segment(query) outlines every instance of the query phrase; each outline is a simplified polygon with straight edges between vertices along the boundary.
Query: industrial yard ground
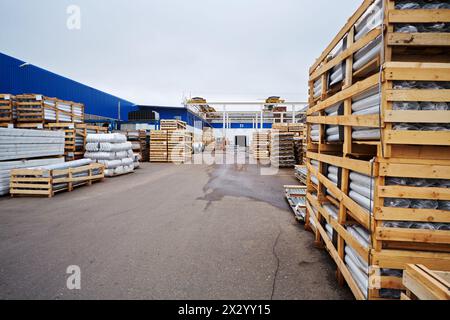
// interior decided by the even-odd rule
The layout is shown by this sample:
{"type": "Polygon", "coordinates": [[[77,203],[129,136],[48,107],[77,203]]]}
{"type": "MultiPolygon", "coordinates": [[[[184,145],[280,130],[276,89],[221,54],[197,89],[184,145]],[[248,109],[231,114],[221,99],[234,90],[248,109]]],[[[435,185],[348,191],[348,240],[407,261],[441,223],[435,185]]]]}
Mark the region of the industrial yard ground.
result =
{"type": "Polygon", "coordinates": [[[262,176],[257,165],[199,165],[181,166],[170,164],[145,164],[133,174],[106,180],[102,183],[57,195],[53,199],[19,198],[12,199],[5,197],[0,200],[0,299],[272,299],[353,299],[350,290],[338,286],[335,277],[335,268],[329,255],[313,247],[312,235],[297,222],[284,198],[283,184],[298,184],[293,176],[292,170],[281,171],[275,176],[262,176]],[[81,267],[81,290],[69,291],[66,286],[66,269],[70,264],[81,267]]]}

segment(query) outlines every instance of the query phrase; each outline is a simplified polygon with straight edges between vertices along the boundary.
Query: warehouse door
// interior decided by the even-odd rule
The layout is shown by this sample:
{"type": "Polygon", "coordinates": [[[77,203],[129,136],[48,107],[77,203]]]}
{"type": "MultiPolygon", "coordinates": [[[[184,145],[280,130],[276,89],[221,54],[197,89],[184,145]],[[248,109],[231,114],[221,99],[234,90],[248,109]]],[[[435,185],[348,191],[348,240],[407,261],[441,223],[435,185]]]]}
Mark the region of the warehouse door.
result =
{"type": "Polygon", "coordinates": [[[235,145],[241,147],[245,147],[243,148],[247,147],[247,136],[235,136],[235,145]]]}

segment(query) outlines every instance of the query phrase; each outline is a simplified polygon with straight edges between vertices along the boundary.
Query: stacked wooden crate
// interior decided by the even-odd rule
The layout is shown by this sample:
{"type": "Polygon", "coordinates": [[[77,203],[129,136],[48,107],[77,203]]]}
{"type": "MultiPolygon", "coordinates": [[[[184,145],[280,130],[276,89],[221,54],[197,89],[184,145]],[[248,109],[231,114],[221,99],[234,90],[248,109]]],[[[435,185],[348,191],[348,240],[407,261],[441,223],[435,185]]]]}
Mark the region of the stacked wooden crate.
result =
{"type": "Polygon", "coordinates": [[[205,147],[209,150],[214,150],[215,148],[215,138],[214,129],[212,128],[204,128],[203,131],[202,141],[205,147]]]}
{"type": "Polygon", "coordinates": [[[251,147],[255,160],[269,160],[270,158],[270,131],[257,131],[253,133],[252,147],[251,147]]]}
{"type": "Polygon", "coordinates": [[[8,124],[13,123],[14,119],[14,101],[15,97],[9,94],[0,94],[0,124],[8,124]]]}
{"type": "Polygon", "coordinates": [[[306,225],[316,232],[316,244],[327,249],[337,264],[339,281],[347,283],[357,299],[373,299],[398,298],[404,289],[401,277],[408,264],[422,264],[432,269],[450,271],[450,113],[449,109],[450,95],[450,35],[445,27],[450,21],[450,9],[416,3],[419,8],[405,9],[404,1],[384,0],[366,0],[310,69],[307,150],[308,184],[306,225]]]}
{"type": "Polygon", "coordinates": [[[123,134],[127,137],[127,141],[131,142],[132,144],[133,153],[138,157],[140,162],[149,162],[149,147],[146,130],[129,130],[125,131],[114,131],[114,132],[123,134]]]}
{"type": "Polygon", "coordinates": [[[29,124],[38,124],[54,122],[56,123],[65,122],[81,123],[84,122],[84,104],[61,100],[56,98],[51,98],[36,94],[23,94],[16,96],[16,120],[18,123],[29,124]]]}
{"type": "Polygon", "coordinates": [[[270,153],[271,165],[282,168],[283,167],[294,167],[295,163],[294,142],[294,134],[287,132],[280,132],[277,130],[271,130],[271,144],[270,142],[271,148],[270,153]]]}
{"type": "Polygon", "coordinates": [[[165,130],[169,131],[178,130],[186,130],[187,128],[187,123],[179,120],[161,120],[160,123],[160,130],[165,130]]]}
{"type": "Polygon", "coordinates": [[[64,154],[66,161],[71,161],[75,160],[76,142],[76,134],[75,123],[49,123],[44,126],[46,130],[60,131],[64,131],[65,133],[65,152],[64,154]]]}
{"type": "Polygon", "coordinates": [[[168,130],[168,158],[169,162],[174,163],[185,163],[191,160],[193,151],[192,146],[192,141],[193,137],[191,133],[186,130],[168,130]]]}
{"type": "Polygon", "coordinates": [[[273,124],[272,125],[272,129],[275,130],[279,131],[280,132],[289,132],[289,125],[286,123],[275,123],[273,124]]]}
{"type": "Polygon", "coordinates": [[[150,162],[168,162],[168,131],[162,130],[150,130],[150,145],[149,156],[150,162]]]}

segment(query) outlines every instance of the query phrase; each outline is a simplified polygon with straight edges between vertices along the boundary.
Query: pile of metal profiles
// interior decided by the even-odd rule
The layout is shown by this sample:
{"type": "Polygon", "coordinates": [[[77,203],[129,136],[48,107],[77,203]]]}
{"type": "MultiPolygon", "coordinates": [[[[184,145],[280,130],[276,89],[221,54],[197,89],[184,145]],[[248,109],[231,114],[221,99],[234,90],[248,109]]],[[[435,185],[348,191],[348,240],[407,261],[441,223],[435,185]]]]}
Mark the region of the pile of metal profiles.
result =
{"type": "Polygon", "coordinates": [[[304,221],[306,216],[306,186],[297,186],[285,185],[285,195],[288,202],[296,217],[300,221],[304,221]]]}
{"type": "Polygon", "coordinates": [[[34,158],[57,156],[63,156],[65,151],[65,135],[64,131],[29,130],[25,129],[20,129],[0,128],[0,161],[29,159],[34,158]]]}

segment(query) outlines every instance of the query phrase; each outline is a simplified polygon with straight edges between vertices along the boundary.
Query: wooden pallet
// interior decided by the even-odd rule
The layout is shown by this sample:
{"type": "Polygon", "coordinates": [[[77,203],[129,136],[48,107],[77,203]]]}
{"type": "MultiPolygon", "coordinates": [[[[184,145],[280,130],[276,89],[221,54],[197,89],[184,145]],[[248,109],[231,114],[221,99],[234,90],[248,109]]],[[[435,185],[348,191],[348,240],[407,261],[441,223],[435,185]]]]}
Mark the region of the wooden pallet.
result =
{"type": "Polygon", "coordinates": [[[12,170],[11,174],[10,191],[11,197],[20,196],[44,196],[49,198],[53,197],[55,193],[65,191],[71,192],[75,188],[84,185],[91,185],[95,182],[102,181],[104,178],[104,166],[96,163],[76,168],[72,168],[60,170],[21,169],[12,170]],[[75,175],[86,172],[87,176],[78,177],[75,175]],[[98,171],[98,173],[93,172],[98,171]]]}
{"type": "Polygon", "coordinates": [[[87,124],[75,123],[75,128],[76,132],[75,139],[75,148],[74,155],[75,159],[79,159],[83,158],[85,153],[86,139],[88,134],[97,134],[106,133],[108,132],[108,128],[99,126],[91,125],[87,124]],[[78,140],[82,140],[82,144],[77,144],[76,141],[78,140]]]}
{"type": "Polygon", "coordinates": [[[59,131],[64,130],[65,134],[65,155],[66,161],[71,161],[75,160],[76,142],[76,132],[75,123],[48,123],[50,124],[45,124],[44,128],[50,130],[59,131]]]}
{"type": "Polygon", "coordinates": [[[402,300],[450,300],[450,272],[438,271],[433,271],[422,265],[408,265],[403,276],[403,285],[407,290],[406,294],[402,294],[402,300]]]}

